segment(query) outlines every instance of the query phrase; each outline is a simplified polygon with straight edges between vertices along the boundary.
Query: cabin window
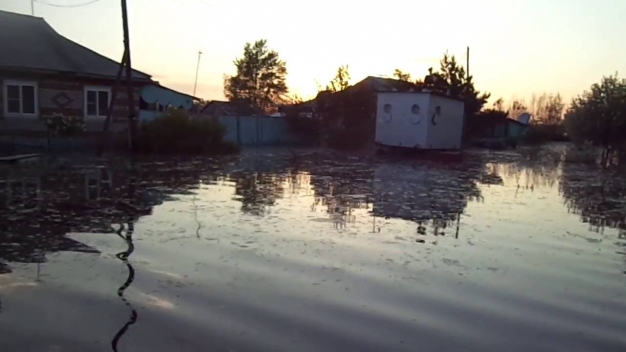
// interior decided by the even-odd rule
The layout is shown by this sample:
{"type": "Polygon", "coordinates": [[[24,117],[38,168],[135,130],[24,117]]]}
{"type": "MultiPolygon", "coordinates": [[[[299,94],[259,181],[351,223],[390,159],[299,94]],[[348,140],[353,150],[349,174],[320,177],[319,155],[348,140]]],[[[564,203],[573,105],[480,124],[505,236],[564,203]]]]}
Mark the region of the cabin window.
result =
{"type": "Polygon", "coordinates": [[[412,118],[412,122],[413,124],[417,124],[421,123],[420,111],[421,109],[419,105],[417,104],[413,104],[411,108],[411,111],[414,116],[412,118]]]}
{"type": "Polygon", "coordinates": [[[85,115],[89,117],[106,117],[110,101],[110,93],[111,89],[107,87],[85,87],[85,115]]]}
{"type": "Polygon", "coordinates": [[[37,86],[36,82],[16,81],[6,80],[4,83],[4,96],[6,97],[5,108],[5,112],[7,116],[32,116],[37,114],[37,86]]]}

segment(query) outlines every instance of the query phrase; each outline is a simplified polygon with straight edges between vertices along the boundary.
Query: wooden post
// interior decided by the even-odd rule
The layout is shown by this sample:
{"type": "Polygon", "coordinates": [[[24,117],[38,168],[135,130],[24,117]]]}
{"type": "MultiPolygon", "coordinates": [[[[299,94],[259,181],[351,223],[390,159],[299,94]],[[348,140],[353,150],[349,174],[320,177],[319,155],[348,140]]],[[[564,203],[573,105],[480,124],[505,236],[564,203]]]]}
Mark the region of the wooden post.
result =
{"type": "Polygon", "coordinates": [[[109,132],[112,115],[119,88],[121,78],[124,68],[126,61],[126,52],[125,50],[117,72],[116,79],[112,90],[107,112],[107,115],[103,127],[103,133],[101,134],[97,153],[97,157],[101,157],[104,149],[105,143],[107,143],[109,136],[108,132],[109,132]]]}
{"type": "Polygon", "coordinates": [[[131,54],[129,32],[128,24],[127,1],[125,0],[121,0],[124,38],[125,56],[126,60],[125,64],[126,82],[127,89],[128,119],[129,145],[131,151],[136,151],[136,120],[134,102],[134,96],[132,80],[132,73],[131,54]]]}

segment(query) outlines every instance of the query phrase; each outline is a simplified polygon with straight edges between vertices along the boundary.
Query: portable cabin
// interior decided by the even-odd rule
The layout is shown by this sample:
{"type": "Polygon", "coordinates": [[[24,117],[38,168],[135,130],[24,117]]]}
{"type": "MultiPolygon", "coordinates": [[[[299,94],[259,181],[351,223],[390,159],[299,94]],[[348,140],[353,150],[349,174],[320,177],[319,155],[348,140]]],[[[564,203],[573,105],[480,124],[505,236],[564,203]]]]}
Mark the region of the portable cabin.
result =
{"type": "Polygon", "coordinates": [[[375,140],[378,145],[390,147],[400,147],[433,150],[460,150],[464,120],[464,101],[452,97],[432,92],[377,92],[376,125],[375,140]]]}

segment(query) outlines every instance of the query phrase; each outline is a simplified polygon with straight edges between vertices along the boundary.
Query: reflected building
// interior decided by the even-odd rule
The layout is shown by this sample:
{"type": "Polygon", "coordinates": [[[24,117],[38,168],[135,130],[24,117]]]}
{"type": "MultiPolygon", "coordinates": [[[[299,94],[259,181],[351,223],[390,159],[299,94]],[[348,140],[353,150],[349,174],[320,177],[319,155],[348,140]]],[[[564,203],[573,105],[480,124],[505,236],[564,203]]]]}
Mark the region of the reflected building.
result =
{"type": "MultiPolygon", "coordinates": [[[[141,217],[152,214],[152,208],[170,199],[172,195],[190,193],[198,187],[202,168],[186,167],[184,162],[178,165],[146,162],[129,165],[126,159],[121,162],[100,162],[69,168],[62,165],[37,165],[27,168],[13,166],[0,168],[0,182],[4,183],[0,191],[0,272],[10,272],[10,262],[23,263],[45,263],[47,253],[66,251],[97,253],[97,250],[67,237],[66,233],[75,232],[98,233],[113,233],[112,224],[134,222],[141,217]],[[132,183],[135,191],[129,192],[132,183]]],[[[210,179],[218,176],[203,175],[210,179]]]]}
{"type": "Polygon", "coordinates": [[[380,165],[376,167],[373,185],[373,216],[386,219],[395,218],[415,222],[417,226],[417,234],[426,235],[426,226],[430,226],[433,230],[433,234],[440,235],[448,228],[456,228],[457,237],[461,217],[469,201],[481,199],[481,194],[477,182],[483,173],[482,168],[470,168],[465,170],[443,167],[434,167],[402,165],[395,165],[391,168],[387,165],[380,165]]]}

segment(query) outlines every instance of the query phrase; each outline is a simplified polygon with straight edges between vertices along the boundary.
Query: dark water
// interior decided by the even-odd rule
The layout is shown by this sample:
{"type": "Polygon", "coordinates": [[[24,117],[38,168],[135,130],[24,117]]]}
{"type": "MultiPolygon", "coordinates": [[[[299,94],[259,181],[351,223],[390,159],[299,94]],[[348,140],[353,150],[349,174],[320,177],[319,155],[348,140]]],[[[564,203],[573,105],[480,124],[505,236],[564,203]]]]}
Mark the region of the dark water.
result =
{"type": "Polygon", "coordinates": [[[93,159],[86,157],[47,158],[35,164],[2,168],[0,188],[0,351],[622,351],[626,350],[626,234],[624,226],[626,178],[615,171],[599,171],[593,167],[559,162],[553,157],[530,162],[515,154],[469,153],[462,162],[437,163],[414,160],[379,160],[366,156],[310,151],[262,150],[222,159],[157,160],[93,159]]]}

